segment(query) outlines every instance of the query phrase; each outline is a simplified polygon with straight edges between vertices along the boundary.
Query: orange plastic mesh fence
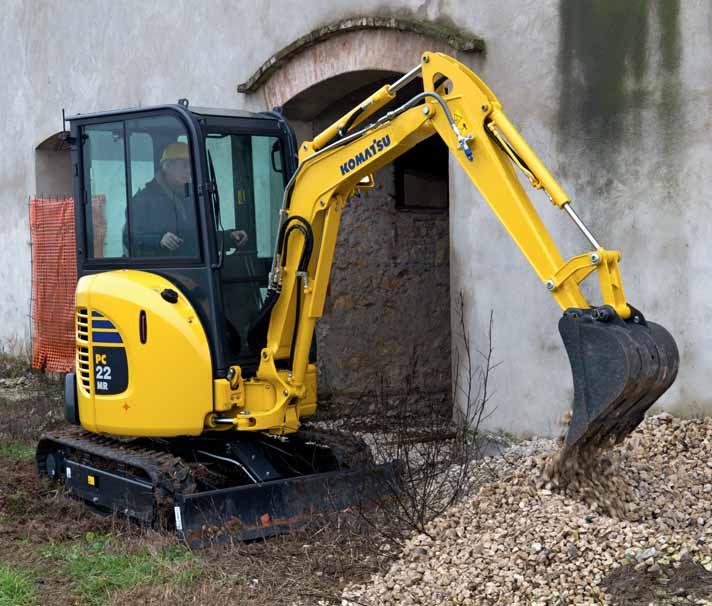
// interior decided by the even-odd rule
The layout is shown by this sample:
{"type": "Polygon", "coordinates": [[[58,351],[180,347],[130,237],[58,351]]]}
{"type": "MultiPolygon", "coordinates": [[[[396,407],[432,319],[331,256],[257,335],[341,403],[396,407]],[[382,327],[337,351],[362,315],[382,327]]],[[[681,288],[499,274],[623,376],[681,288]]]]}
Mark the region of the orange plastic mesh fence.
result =
{"type": "MultiPolygon", "coordinates": [[[[30,227],[32,247],[32,364],[34,368],[57,372],[68,372],[74,367],[74,296],[77,278],[74,212],[73,198],[33,198],[30,202],[30,227]]],[[[103,195],[93,199],[95,250],[103,250],[105,227],[103,208],[104,202],[103,195]]]]}

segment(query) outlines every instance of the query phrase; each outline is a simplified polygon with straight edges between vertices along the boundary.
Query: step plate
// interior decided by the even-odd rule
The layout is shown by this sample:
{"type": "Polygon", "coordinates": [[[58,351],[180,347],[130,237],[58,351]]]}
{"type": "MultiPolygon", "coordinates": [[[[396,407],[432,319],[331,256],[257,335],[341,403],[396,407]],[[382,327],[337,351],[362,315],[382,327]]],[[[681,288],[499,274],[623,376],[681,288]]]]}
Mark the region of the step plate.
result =
{"type": "Polygon", "coordinates": [[[154,517],[154,495],[153,486],[149,483],[120,476],[94,467],[69,460],[65,460],[63,469],[65,484],[70,494],[108,511],[116,511],[139,520],[145,523],[151,523],[154,517]]]}

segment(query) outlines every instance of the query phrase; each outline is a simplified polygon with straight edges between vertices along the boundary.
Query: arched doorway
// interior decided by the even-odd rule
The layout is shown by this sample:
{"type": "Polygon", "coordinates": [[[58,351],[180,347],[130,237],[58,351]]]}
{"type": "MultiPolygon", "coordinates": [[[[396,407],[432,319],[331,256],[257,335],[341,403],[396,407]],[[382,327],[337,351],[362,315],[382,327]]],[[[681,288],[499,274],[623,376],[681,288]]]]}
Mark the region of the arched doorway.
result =
{"type": "Polygon", "coordinates": [[[46,139],[36,147],[35,156],[36,195],[41,196],[50,196],[60,198],[72,196],[72,180],[71,155],[69,147],[61,137],[62,133],[56,133],[46,139]]]}
{"type": "MultiPolygon", "coordinates": [[[[375,175],[377,187],[351,202],[343,215],[325,311],[317,329],[320,404],[327,397],[339,415],[354,403],[374,409],[388,403],[373,395],[384,392],[388,398],[402,396],[420,401],[423,406],[442,405],[443,414],[450,415],[451,370],[449,232],[448,205],[450,192],[447,149],[433,137],[375,175]]],[[[418,63],[423,50],[443,52],[462,58],[462,54],[480,54],[485,48],[482,40],[451,25],[416,19],[388,17],[356,17],[329,24],[302,36],[266,60],[246,81],[238,85],[238,92],[262,97],[264,107],[281,107],[295,128],[299,141],[308,140],[385,83],[390,83],[418,63]]],[[[402,89],[398,98],[404,100],[416,93],[417,81],[412,90],[402,89]]]]}

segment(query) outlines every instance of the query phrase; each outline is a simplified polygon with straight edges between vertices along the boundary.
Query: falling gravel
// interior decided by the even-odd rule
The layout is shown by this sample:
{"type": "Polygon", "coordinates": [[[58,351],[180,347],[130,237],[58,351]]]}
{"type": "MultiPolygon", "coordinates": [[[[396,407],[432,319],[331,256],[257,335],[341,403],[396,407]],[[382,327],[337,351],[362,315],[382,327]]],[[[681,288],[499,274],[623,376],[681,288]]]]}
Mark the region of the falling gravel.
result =
{"type": "Polygon", "coordinates": [[[647,419],[629,438],[606,454],[582,461],[564,474],[555,473],[557,450],[540,453],[541,441],[533,448],[507,452],[503,458],[486,462],[497,477],[427,527],[427,533],[410,537],[401,555],[386,574],[374,577],[369,584],[348,587],[344,594],[344,605],[375,604],[429,605],[440,604],[486,605],[505,604],[563,605],[568,604],[712,604],[712,420],[682,420],[663,414],[647,419]]]}

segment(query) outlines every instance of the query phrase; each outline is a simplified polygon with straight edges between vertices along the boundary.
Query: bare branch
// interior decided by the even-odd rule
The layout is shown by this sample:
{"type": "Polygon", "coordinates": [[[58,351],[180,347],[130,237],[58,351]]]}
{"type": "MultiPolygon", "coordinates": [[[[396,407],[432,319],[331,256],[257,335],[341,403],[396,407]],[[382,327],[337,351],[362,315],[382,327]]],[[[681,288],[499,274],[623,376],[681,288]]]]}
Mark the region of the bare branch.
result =
{"type": "MultiPolygon", "coordinates": [[[[411,371],[404,383],[406,397],[396,398],[387,392],[385,381],[381,376],[378,398],[380,414],[368,439],[375,461],[397,461],[397,478],[384,481],[385,499],[379,503],[392,525],[391,529],[373,525],[377,530],[393,540],[395,530],[428,534],[428,524],[471,492],[476,482],[474,461],[481,458],[479,428],[492,412],[489,405],[492,395],[490,376],[499,363],[494,363],[493,332],[493,312],[490,316],[485,347],[477,349],[472,346],[465,322],[464,296],[460,293],[457,306],[459,333],[456,337],[458,345],[453,353],[455,362],[451,406],[455,414],[444,414],[438,405],[424,406],[424,396],[417,386],[419,364],[414,352],[411,361],[411,371]],[[475,365],[475,354],[482,363],[475,365]]],[[[370,515],[366,507],[361,513],[368,522],[370,515]]]]}

